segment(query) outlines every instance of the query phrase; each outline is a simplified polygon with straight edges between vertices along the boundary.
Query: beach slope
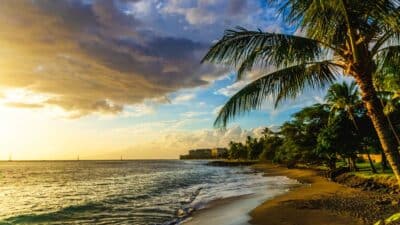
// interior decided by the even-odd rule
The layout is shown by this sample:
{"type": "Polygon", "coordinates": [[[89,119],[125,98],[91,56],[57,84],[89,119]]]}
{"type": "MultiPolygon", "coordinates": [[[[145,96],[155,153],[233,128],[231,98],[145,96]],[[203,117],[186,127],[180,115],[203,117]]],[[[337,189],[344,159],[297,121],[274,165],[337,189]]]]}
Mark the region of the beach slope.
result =
{"type": "Polygon", "coordinates": [[[259,164],[254,167],[263,171],[269,176],[273,176],[277,175],[284,176],[309,184],[296,188],[285,194],[265,202],[256,208],[250,213],[251,217],[250,223],[256,225],[340,225],[349,224],[353,225],[364,224],[362,221],[344,213],[339,214],[335,212],[318,207],[313,204],[306,204],[319,199],[334,195],[347,196],[353,196],[359,194],[360,191],[353,189],[344,186],[330,181],[318,175],[316,171],[304,169],[288,169],[278,166],[270,164],[259,164]]]}

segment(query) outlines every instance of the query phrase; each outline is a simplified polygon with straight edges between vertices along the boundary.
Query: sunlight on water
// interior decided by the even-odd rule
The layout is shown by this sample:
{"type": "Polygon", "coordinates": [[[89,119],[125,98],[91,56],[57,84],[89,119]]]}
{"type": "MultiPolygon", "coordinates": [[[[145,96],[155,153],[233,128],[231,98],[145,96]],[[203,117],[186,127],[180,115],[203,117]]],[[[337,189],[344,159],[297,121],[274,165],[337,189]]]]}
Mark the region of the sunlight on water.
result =
{"type": "Polygon", "coordinates": [[[280,188],[286,184],[288,180],[267,178],[243,168],[226,168],[205,166],[204,162],[194,161],[169,161],[81,161],[59,162],[0,162],[0,223],[10,224],[29,223],[63,224],[72,223],[84,223],[143,224],[172,224],[179,221],[179,209],[200,208],[215,199],[254,193],[257,189],[264,188],[268,185],[272,188],[280,188]]]}

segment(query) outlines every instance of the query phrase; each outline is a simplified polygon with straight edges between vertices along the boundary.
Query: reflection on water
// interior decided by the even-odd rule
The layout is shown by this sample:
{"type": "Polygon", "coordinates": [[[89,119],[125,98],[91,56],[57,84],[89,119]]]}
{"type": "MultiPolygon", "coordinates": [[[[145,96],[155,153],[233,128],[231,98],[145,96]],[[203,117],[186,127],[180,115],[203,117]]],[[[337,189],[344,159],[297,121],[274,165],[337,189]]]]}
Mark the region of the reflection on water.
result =
{"type": "Polygon", "coordinates": [[[0,224],[18,224],[22,223],[43,224],[93,223],[100,224],[173,224],[190,208],[199,208],[216,199],[252,193],[261,188],[279,188],[288,182],[284,179],[267,178],[243,168],[224,168],[207,166],[201,161],[150,160],[142,161],[99,161],[29,162],[0,162],[0,224]]]}

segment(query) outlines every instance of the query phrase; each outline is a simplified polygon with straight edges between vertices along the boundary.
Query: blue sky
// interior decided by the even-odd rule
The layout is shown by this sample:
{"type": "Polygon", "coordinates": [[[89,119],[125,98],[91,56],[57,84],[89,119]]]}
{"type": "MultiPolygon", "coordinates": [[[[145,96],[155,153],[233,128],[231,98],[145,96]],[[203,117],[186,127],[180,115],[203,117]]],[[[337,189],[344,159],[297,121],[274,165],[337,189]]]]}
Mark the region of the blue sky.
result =
{"type": "Polygon", "coordinates": [[[214,129],[212,125],[218,110],[233,94],[255,77],[250,76],[242,81],[236,82],[234,69],[207,64],[200,64],[200,60],[210,46],[223,35],[224,30],[240,26],[250,29],[259,29],[270,32],[294,33],[296,28],[285,25],[277,14],[277,9],[266,5],[264,0],[69,0],[53,1],[49,0],[21,1],[5,0],[0,7],[0,24],[2,28],[0,43],[4,46],[0,52],[3,56],[0,84],[2,110],[0,118],[9,126],[0,131],[6,138],[0,141],[0,148],[5,149],[0,157],[7,158],[9,154],[21,159],[63,159],[74,158],[78,154],[83,158],[118,158],[121,154],[128,158],[175,158],[190,148],[224,146],[231,140],[242,140],[248,135],[258,136],[262,127],[275,127],[289,119],[291,115],[302,107],[320,101],[324,91],[308,92],[294,101],[286,102],[276,110],[268,100],[260,110],[233,121],[225,131],[214,129]]]}

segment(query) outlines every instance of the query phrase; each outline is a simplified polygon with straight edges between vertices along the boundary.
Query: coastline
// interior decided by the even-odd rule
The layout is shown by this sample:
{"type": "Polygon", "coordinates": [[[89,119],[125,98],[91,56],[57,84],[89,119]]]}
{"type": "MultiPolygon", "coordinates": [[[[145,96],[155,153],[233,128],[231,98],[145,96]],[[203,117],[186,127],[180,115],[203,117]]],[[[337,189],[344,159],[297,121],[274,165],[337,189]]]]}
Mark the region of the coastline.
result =
{"type": "Polygon", "coordinates": [[[310,185],[305,185],[295,188],[284,194],[266,201],[254,209],[250,212],[251,219],[248,223],[256,225],[332,225],[343,225],[345,224],[360,225],[364,224],[362,220],[344,212],[340,213],[325,209],[309,203],[316,200],[330,196],[337,195],[336,197],[340,198],[344,196],[356,196],[360,194],[359,190],[353,189],[337,183],[329,181],[317,174],[317,171],[306,169],[288,169],[283,167],[270,164],[258,164],[253,167],[264,172],[268,176],[273,176],[277,175],[284,176],[297,180],[302,183],[306,183],[310,185]]]}
{"type": "MultiPolygon", "coordinates": [[[[257,188],[252,190],[254,192],[248,193],[237,193],[238,195],[226,198],[221,197],[208,202],[204,207],[196,209],[186,218],[179,224],[190,225],[208,225],[212,224],[225,225],[240,225],[249,224],[248,221],[251,220],[250,212],[255,208],[267,200],[286,193],[294,187],[301,185],[303,185],[293,179],[282,176],[265,176],[264,171],[258,171],[250,166],[257,164],[254,162],[228,161],[212,161],[207,165],[211,166],[224,167],[241,167],[251,169],[249,170],[243,171],[244,173],[257,174],[258,178],[261,182],[259,182],[257,188]]],[[[248,185],[255,185],[249,183],[248,185]]]]}
{"type": "MultiPolygon", "coordinates": [[[[320,175],[319,171],[311,169],[288,169],[281,166],[268,163],[259,163],[250,166],[257,171],[264,173],[264,176],[282,176],[296,180],[303,184],[294,186],[285,192],[277,194],[272,197],[252,196],[248,196],[223,200],[218,200],[209,207],[195,212],[190,220],[184,223],[186,225],[207,225],[211,224],[230,225],[341,225],[363,225],[372,224],[379,219],[388,217],[394,213],[400,211],[399,195],[388,194],[370,191],[364,191],[357,188],[353,188],[331,181],[320,175]]],[[[233,166],[230,162],[229,166],[233,166]]]]}

